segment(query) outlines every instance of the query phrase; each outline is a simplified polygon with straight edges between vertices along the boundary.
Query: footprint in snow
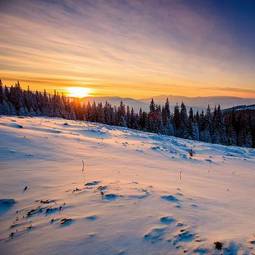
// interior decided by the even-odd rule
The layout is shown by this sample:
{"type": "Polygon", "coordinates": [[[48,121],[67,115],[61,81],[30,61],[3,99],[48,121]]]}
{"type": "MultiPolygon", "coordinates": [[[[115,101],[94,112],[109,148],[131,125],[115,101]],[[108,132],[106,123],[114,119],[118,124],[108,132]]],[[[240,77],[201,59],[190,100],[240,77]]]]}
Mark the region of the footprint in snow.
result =
{"type": "Polygon", "coordinates": [[[173,239],[173,244],[175,245],[181,242],[191,242],[195,240],[196,236],[196,235],[188,230],[182,229],[181,229],[179,234],[175,236],[174,241],[173,239]]]}
{"type": "Polygon", "coordinates": [[[176,221],[175,218],[174,218],[170,216],[164,216],[166,217],[161,217],[160,220],[161,223],[164,224],[170,224],[176,221]]]}
{"type": "Polygon", "coordinates": [[[221,249],[217,249],[219,250],[223,250],[223,254],[226,255],[232,255],[245,254],[249,254],[247,250],[243,250],[243,247],[239,244],[234,241],[229,241],[231,242],[228,245],[224,245],[224,244],[220,242],[216,242],[215,245],[215,250],[216,248],[216,243],[221,244],[221,249]]]}
{"type": "Polygon", "coordinates": [[[23,126],[19,124],[15,123],[12,123],[8,126],[15,128],[23,128],[23,126]]]}
{"type": "Polygon", "coordinates": [[[101,181],[91,181],[93,182],[88,182],[84,185],[88,187],[89,187],[98,185],[100,182],[101,181]]]}
{"type": "Polygon", "coordinates": [[[60,225],[64,227],[71,225],[74,221],[73,219],[69,218],[62,218],[60,221],[60,225]]]}
{"type": "Polygon", "coordinates": [[[121,196],[120,195],[112,194],[106,194],[103,196],[103,200],[112,201],[114,201],[120,198],[121,196]]]}
{"type": "Polygon", "coordinates": [[[96,221],[98,217],[95,215],[89,215],[91,216],[87,216],[86,219],[90,221],[96,221]]]}
{"type": "Polygon", "coordinates": [[[48,215],[57,213],[61,211],[62,209],[62,205],[61,207],[59,206],[57,207],[50,207],[46,209],[45,214],[48,215]]]}
{"type": "Polygon", "coordinates": [[[206,248],[198,248],[192,251],[194,252],[192,253],[200,255],[209,254],[209,250],[206,248]]]}
{"type": "Polygon", "coordinates": [[[166,228],[155,228],[151,230],[151,231],[144,235],[144,240],[148,241],[152,243],[155,243],[163,240],[166,233],[166,228]]]}
{"type": "Polygon", "coordinates": [[[175,225],[178,227],[183,227],[185,225],[183,223],[179,222],[175,225]]]}
{"type": "Polygon", "coordinates": [[[162,198],[161,199],[165,200],[169,202],[178,203],[180,200],[175,197],[176,196],[170,195],[165,195],[160,197],[162,198]]]}
{"type": "Polygon", "coordinates": [[[0,199],[0,215],[1,215],[7,212],[16,202],[14,199],[0,199]]]}
{"type": "Polygon", "coordinates": [[[133,195],[127,196],[131,199],[143,199],[149,196],[150,194],[150,192],[145,189],[137,189],[137,192],[138,190],[140,194],[133,195]]]}

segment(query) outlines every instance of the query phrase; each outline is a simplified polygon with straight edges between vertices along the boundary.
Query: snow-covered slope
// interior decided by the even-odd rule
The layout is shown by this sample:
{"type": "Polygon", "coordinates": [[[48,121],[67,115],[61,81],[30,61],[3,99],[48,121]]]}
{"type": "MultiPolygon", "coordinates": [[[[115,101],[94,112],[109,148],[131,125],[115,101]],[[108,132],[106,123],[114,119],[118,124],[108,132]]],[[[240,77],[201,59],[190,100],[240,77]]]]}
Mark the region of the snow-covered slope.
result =
{"type": "Polygon", "coordinates": [[[255,150],[235,147],[228,147],[197,142],[92,123],[69,121],[63,119],[0,117],[0,254],[90,254],[122,255],[130,254],[255,254],[255,150]],[[218,242],[218,249],[223,242],[223,250],[216,250],[214,242],[218,242]],[[195,153],[191,158],[189,153],[191,149],[195,153]]]}
{"type": "Polygon", "coordinates": [[[251,111],[255,111],[255,104],[251,105],[241,105],[230,108],[223,110],[223,112],[227,112],[238,111],[245,111],[249,110],[251,111]]]}

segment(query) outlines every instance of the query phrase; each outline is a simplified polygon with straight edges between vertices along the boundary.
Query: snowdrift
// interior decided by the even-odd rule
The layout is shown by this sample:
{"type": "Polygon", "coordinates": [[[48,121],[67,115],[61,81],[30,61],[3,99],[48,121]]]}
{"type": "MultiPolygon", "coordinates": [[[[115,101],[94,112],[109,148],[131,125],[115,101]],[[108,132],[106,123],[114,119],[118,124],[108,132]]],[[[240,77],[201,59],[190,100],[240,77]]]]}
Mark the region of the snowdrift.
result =
{"type": "Polygon", "coordinates": [[[251,149],[208,144],[93,123],[44,118],[0,117],[0,254],[7,254],[108,254],[220,254],[254,254],[255,242],[255,150],[251,149]]]}

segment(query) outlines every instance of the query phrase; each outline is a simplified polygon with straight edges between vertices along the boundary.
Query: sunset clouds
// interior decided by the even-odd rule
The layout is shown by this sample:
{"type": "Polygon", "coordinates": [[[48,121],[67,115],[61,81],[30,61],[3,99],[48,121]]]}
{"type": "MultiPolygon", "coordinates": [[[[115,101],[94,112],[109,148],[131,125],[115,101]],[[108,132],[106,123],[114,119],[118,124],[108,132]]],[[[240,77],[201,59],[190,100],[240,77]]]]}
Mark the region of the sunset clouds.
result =
{"type": "Polygon", "coordinates": [[[93,89],[96,95],[112,95],[127,96],[139,98],[149,96],[163,94],[204,95],[224,95],[229,94],[255,97],[255,50],[250,42],[255,38],[252,30],[248,35],[247,23],[255,21],[252,17],[244,24],[248,38],[242,38],[242,23],[239,31],[235,20],[231,23],[232,12],[227,12],[228,17],[224,17],[215,5],[201,1],[133,0],[98,1],[94,0],[88,1],[10,1],[0,1],[0,74],[2,79],[9,82],[19,79],[24,84],[36,89],[61,89],[67,86],[81,86],[93,89]],[[232,92],[224,89],[232,87],[232,92]]]}

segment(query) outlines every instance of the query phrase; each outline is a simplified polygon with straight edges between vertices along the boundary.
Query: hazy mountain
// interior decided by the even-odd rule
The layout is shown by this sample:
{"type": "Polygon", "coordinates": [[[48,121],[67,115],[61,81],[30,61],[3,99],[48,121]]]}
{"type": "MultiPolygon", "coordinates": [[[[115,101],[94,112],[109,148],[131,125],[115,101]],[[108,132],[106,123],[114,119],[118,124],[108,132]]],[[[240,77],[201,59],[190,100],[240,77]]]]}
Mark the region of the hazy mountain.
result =
{"type": "MultiPolygon", "coordinates": [[[[181,104],[181,102],[184,102],[188,108],[192,106],[194,110],[198,110],[200,111],[207,108],[208,103],[212,108],[216,105],[220,104],[222,109],[231,108],[235,106],[242,105],[248,105],[255,104],[255,98],[245,98],[235,97],[221,96],[199,97],[192,97],[166,95],[158,96],[153,97],[154,101],[159,104],[164,104],[167,97],[169,100],[171,109],[172,111],[176,103],[181,104]]],[[[141,107],[144,111],[149,109],[149,104],[152,98],[138,99],[115,97],[84,97],[85,102],[91,101],[91,104],[94,100],[96,103],[103,102],[108,102],[113,105],[119,105],[120,101],[122,100],[124,104],[134,108],[137,113],[141,107]]]]}
{"type": "Polygon", "coordinates": [[[146,102],[142,102],[142,101],[130,98],[112,97],[88,97],[84,98],[85,103],[86,102],[90,101],[90,103],[93,103],[94,100],[97,103],[101,102],[103,103],[107,102],[106,101],[112,105],[116,105],[117,106],[119,105],[122,100],[124,104],[134,108],[134,109],[137,113],[141,107],[142,109],[146,110],[150,108],[148,108],[148,103],[146,102]]]}
{"type": "MultiPolygon", "coordinates": [[[[176,103],[181,104],[181,102],[184,102],[188,107],[192,107],[195,109],[201,110],[202,109],[206,109],[207,105],[209,104],[212,108],[216,105],[221,105],[221,109],[229,108],[240,105],[248,105],[255,104],[255,98],[242,98],[238,97],[220,96],[198,97],[173,96],[171,95],[167,96],[165,95],[161,95],[163,96],[159,96],[153,97],[155,102],[159,104],[163,104],[165,102],[166,98],[168,98],[171,106],[173,107],[176,103]]],[[[149,103],[151,100],[151,98],[147,98],[145,99],[139,100],[145,103],[149,103]]]]}
{"type": "Polygon", "coordinates": [[[224,112],[240,111],[248,111],[246,110],[251,111],[255,111],[255,104],[251,105],[240,105],[230,108],[225,109],[224,112]]]}

